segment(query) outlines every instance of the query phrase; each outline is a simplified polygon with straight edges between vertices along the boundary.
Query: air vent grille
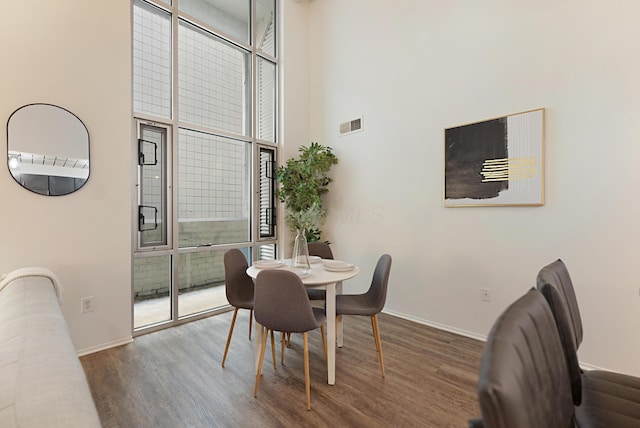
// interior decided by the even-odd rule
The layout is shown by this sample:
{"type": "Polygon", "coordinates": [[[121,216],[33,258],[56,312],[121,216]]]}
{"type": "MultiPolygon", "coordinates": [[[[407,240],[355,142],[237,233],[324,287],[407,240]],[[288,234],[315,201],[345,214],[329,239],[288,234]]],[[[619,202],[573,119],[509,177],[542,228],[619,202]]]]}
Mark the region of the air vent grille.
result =
{"type": "Polygon", "coordinates": [[[347,122],[341,123],[339,127],[339,131],[340,135],[343,135],[359,131],[361,131],[363,127],[363,119],[364,118],[360,117],[347,122]]]}

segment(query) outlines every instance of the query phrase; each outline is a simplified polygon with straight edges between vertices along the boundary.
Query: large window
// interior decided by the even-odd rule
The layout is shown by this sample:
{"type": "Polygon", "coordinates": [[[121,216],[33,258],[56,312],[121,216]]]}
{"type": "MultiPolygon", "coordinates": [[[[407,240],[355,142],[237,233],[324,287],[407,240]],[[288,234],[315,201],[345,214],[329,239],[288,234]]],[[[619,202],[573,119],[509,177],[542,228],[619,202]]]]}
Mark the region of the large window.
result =
{"type": "Polygon", "coordinates": [[[228,248],[241,248],[249,260],[277,257],[274,176],[277,143],[277,99],[276,0],[133,0],[133,109],[138,131],[133,145],[137,151],[136,209],[132,221],[136,238],[133,255],[134,311],[134,330],[152,330],[226,306],[222,257],[228,248]]]}
{"type": "Polygon", "coordinates": [[[171,13],[145,2],[134,1],[133,52],[133,111],[139,114],[148,114],[165,118],[171,118],[172,59],[171,54],[171,13]]]}

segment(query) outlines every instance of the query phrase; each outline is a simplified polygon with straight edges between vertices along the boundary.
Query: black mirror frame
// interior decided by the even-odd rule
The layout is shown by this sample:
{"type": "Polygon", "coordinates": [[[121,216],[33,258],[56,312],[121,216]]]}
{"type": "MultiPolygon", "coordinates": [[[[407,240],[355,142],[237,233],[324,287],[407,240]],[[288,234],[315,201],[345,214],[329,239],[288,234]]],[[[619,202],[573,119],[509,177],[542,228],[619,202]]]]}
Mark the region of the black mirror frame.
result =
{"type": "MultiPolygon", "coordinates": [[[[14,180],[23,188],[39,195],[46,196],[65,196],[76,192],[86,185],[91,175],[90,158],[90,135],[88,129],[85,124],[76,114],[65,108],[54,104],[46,103],[31,103],[21,106],[12,112],[7,121],[6,129],[7,139],[7,166],[10,174],[14,180]],[[29,187],[19,181],[12,171],[10,164],[11,159],[9,155],[10,149],[10,144],[9,127],[11,120],[17,112],[23,109],[32,106],[49,106],[61,110],[75,118],[82,126],[86,134],[86,145],[87,159],[89,163],[88,171],[86,179],[77,179],[84,181],[80,184],[76,184],[74,180],[73,190],[66,192],[52,194],[40,192],[29,187]]],[[[52,179],[61,178],[58,176],[44,176],[41,177],[48,177],[48,183],[50,183],[52,179]]]]}

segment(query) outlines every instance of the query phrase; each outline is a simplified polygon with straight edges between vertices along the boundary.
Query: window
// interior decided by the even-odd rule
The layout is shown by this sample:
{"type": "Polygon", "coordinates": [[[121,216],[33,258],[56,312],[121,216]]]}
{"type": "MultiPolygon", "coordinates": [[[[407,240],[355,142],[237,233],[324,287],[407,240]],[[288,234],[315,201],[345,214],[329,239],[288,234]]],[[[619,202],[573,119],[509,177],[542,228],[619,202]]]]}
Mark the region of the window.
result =
{"type": "Polygon", "coordinates": [[[137,206],[131,223],[137,237],[134,253],[134,329],[150,331],[226,305],[223,292],[221,301],[208,301],[204,306],[194,305],[196,291],[224,286],[223,253],[230,248],[242,248],[249,259],[276,258],[275,162],[278,141],[277,124],[277,83],[278,67],[276,35],[276,0],[133,0],[133,109],[138,131],[135,143],[137,154],[137,206]],[[150,318],[137,307],[148,306],[156,297],[164,303],[156,318],[150,318]]]}
{"type": "Polygon", "coordinates": [[[133,50],[133,88],[134,112],[145,113],[166,118],[171,118],[171,90],[172,80],[171,71],[172,67],[171,58],[171,15],[166,11],[142,1],[134,1],[133,50]]]}
{"type": "Polygon", "coordinates": [[[139,172],[138,183],[138,228],[138,248],[166,246],[169,244],[167,230],[167,194],[165,190],[167,186],[167,140],[168,128],[141,123],[139,127],[137,144],[138,154],[138,168],[139,172]]]}
{"type": "Polygon", "coordinates": [[[276,213],[275,187],[276,183],[276,167],[275,152],[272,148],[262,147],[259,150],[259,160],[260,164],[259,177],[259,209],[260,217],[259,222],[260,238],[275,237],[276,213]]]}
{"type": "Polygon", "coordinates": [[[248,111],[250,104],[250,52],[235,46],[214,35],[181,20],[178,35],[178,58],[179,118],[183,122],[246,136],[250,133],[250,118],[248,111]]]}

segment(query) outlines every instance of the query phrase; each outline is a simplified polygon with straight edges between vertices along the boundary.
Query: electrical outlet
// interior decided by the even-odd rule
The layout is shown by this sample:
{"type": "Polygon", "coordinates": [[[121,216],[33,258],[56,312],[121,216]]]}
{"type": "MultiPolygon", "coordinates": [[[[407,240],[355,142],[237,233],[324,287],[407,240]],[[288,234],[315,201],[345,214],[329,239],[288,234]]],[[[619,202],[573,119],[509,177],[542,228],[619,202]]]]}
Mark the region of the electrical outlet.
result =
{"type": "Polygon", "coordinates": [[[486,302],[490,302],[491,300],[491,290],[489,289],[481,289],[481,301],[486,302]]]}
{"type": "Polygon", "coordinates": [[[93,312],[94,310],[94,300],[93,302],[94,297],[93,296],[89,296],[81,299],[81,313],[93,312]]]}

